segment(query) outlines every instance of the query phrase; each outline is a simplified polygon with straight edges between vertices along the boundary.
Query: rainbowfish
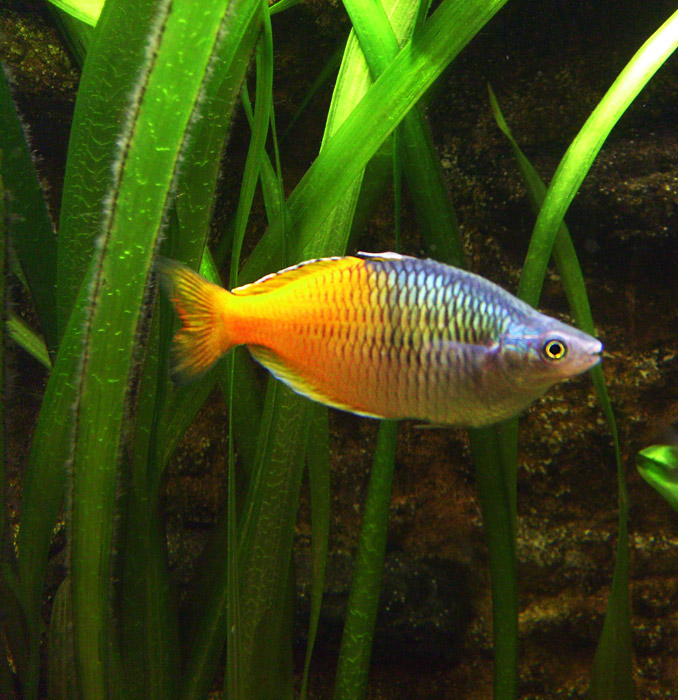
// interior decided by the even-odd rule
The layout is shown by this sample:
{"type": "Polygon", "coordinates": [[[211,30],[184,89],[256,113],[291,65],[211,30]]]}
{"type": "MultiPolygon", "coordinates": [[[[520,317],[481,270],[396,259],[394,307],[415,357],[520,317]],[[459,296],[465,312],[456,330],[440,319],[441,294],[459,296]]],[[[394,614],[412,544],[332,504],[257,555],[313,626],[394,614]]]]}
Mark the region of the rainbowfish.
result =
{"type": "Polygon", "coordinates": [[[174,337],[171,353],[171,372],[175,381],[186,382],[206,372],[230,347],[245,344],[255,359],[296,392],[321,403],[361,415],[392,419],[416,419],[436,424],[476,427],[487,425],[516,415],[554,384],[584,372],[599,362],[603,344],[581,331],[543,314],[484,278],[435,261],[390,253],[358,255],[310,260],[229,291],[210,283],[182,264],[160,258],[158,265],[159,279],[183,324],[174,337]]]}

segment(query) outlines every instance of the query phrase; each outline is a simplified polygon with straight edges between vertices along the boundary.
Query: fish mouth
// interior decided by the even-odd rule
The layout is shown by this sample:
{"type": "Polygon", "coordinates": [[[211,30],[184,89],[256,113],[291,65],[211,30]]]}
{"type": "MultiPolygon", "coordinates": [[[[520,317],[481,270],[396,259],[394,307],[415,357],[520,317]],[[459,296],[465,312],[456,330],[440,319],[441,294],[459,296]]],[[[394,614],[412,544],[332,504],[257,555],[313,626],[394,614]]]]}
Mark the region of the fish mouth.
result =
{"type": "Polygon", "coordinates": [[[599,363],[602,359],[603,348],[603,344],[599,341],[595,339],[595,343],[593,343],[589,353],[589,368],[593,367],[599,363]]]}

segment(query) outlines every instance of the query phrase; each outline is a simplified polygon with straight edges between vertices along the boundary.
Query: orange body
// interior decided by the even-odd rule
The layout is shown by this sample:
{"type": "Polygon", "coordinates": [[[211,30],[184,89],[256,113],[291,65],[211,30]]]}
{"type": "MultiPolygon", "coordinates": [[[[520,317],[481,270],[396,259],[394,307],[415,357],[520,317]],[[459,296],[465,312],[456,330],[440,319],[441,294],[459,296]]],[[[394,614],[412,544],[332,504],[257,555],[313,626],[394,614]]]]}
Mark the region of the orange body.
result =
{"type": "MultiPolygon", "coordinates": [[[[255,358],[295,389],[325,403],[364,414],[394,417],[401,413],[408,389],[414,389],[416,382],[408,382],[408,375],[394,371],[406,358],[399,352],[400,344],[392,342],[393,329],[384,306],[378,303],[379,287],[385,288],[385,281],[369,271],[361,259],[345,258],[314,275],[304,275],[272,289],[265,290],[266,285],[276,285],[276,276],[261,284],[254,295],[252,285],[234,291],[230,310],[226,306],[225,315],[230,315],[231,339],[234,343],[247,345],[255,358]]],[[[407,316],[403,315],[402,322],[407,324],[407,316]]]]}

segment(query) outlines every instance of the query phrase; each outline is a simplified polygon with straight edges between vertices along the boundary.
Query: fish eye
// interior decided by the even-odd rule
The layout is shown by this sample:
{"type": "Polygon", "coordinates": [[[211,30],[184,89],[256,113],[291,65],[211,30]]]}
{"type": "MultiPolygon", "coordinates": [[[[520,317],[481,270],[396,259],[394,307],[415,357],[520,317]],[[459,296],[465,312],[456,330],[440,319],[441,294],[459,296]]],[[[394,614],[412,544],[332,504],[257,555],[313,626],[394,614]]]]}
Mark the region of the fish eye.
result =
{"type": "Polygon", "coordinates": [[[543,347],[543,353],[546,358],[552,360],[560,360],[567,354],[567,347],[564,342],[558,339],[551,339],[546,341],[543,347]]]}

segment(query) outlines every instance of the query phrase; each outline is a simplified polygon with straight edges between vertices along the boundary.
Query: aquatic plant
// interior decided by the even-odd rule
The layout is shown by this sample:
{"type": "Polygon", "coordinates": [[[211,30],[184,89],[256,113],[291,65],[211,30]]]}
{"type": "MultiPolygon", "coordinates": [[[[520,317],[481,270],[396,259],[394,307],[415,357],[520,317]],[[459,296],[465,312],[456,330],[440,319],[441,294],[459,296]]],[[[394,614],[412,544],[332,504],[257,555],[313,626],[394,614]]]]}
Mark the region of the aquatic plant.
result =
{"type": "Polygon", "coordinates": [[[672,445],[653,445],[640,451],[637,456],[636,461],[637,468],[642,477],[662,495],[677,512],[678,510],[678,446],[672,445]]]}
{"type": "MultiPolygon", "coordinates": [[[[272,380],[262,397],[247,358],[237,353],[195,384],[177,388],[169,382],[167,354],[173,319],[164,301],[152,302],[152,265],[155,252],[189,263],[216,282],[219,273],[206,243],[222,149],[239,94],[252,132],[235,218],[213,251],[220,263],[230,252],[230,285],[247,282],[293,261],[346,251],[362,193],[392,170],[408,178],[426,244],[433,258],[464,265],[454,214],[419,101],[442,71],[507,0],[444,0],[428,18],[429,2],[344,2],[355,28],[347,43],[319,156],[287,199],[277,156],[271,162],[264,148],[269,132],[276,147],[272,102],[271,15],[296,3],[285,0],[270,8],[263,1],[109,0],[92,31],[77,26],[86,55],[73,119],[57,240],[5,81],[0,81],[2,184],[12,194],[0,219],[0,256],[5,262],[5,228],[9,231],[19,265],[14,271],[30,291],[40,322],[39,336],[12,319],[6,321],[19,343],[52,365],[25,477],[16,562],[7,554],[0,572],[2,615],[0,694],[4,699],[39,697],[41,618],[46,563],[53,529],[64,501],[69,541],[69,566],[51,607],[47,683],[52,698],[205,698],[211,688],[226,645],[225,686],[230,699],[292,698],[290,562],[299,490],[306,460],[311,488],[314,571],[309,641],[301,693],[305,697],[322,595],[330,505],[327,413],[272,380]],[[199,563],[187,605],[190,623],[181,627],[170,575],[159,503],[168,459],[216,381],[230,408],[228,506],[199,563]],[[256,184],[260,183],[270,225],[241,268],[238,264],[256,184]],[[254,107],[242,82],[252,53],[256,58],[254,107]],[[245,496],[237,496],[234,444],[238,445],[245,496]]],[[[662,47],[638,73],[635,62],[609,92],[621,98],[610,111],[603,101],[573,144],[546,193],[523,162],[539,214],[519,291],[535,304],[552,247],[577,320],[588,332],[594,330],[573,249],[560,222],[606,135],[637,92],[678,43],[678,12],[650,41],[642,56],[662,47]]],[[[517,696],[517,590],[515,578],[516,432],[514,424],[473,432],[471,439],[489,544],[494,604],[495,699],[517,696]]],[[[336,679],[335,698],[364,697],[381,578],[397,426],[386,422],[380,428],[336,679]]],[[[620,466],[620,533],[616,571],[592,686],[595,698],[632,697],[625,490],[620,466]]],[[[593,376],[605,410],[611,418],[601,373],[593,376]]]]}

